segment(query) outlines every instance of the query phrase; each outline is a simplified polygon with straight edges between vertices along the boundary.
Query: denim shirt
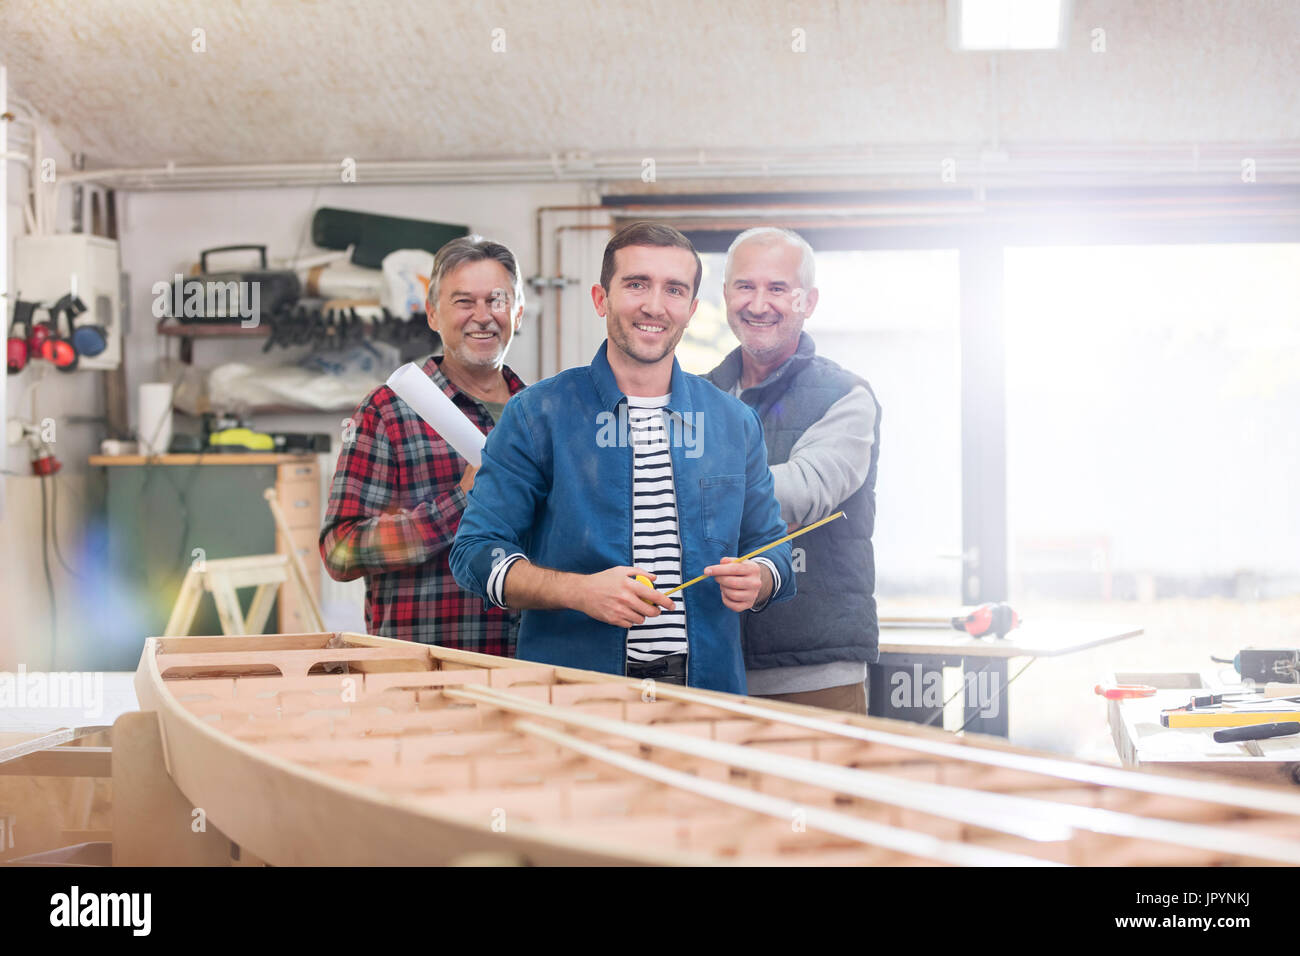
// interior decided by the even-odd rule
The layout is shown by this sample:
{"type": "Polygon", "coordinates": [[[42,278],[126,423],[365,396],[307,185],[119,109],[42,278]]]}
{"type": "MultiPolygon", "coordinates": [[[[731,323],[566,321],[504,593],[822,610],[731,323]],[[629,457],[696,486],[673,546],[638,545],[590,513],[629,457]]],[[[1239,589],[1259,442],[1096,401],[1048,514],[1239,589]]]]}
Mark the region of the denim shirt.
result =
{"type": "MultiPolygon", "coordinates": [[[[632,563],[633,447],[627,436],[626,396],[618,389],[603,342],[589,366],[567,370],[516,393],[488,438],[450,556],[451,571],[460,586],[483,597],[494,562],[520,551],[537,566],[586,575],[632,563]]],[[[787,534],[774,493],[760,419],[753,409],[699,377],[683,372],[674,358],[667,425],[679,521],[684,581],[725,557],[745,554],[787,534]]],[[[626,628],[601,622],[574,610],[523,610],[518,634],[517,657],[545,663],[624,675],[626,662],[626,628]]],[[[706,579],[672,597],[685,603],[689,647],[687,681],[690,686],[739,693],[746,692],[739,614],[724,607],[716,580],[706,579]]],[[[785,601],[796,593],[789,542],[765,552],[778,570],[782,585],[767,603],[785,601]]]]}

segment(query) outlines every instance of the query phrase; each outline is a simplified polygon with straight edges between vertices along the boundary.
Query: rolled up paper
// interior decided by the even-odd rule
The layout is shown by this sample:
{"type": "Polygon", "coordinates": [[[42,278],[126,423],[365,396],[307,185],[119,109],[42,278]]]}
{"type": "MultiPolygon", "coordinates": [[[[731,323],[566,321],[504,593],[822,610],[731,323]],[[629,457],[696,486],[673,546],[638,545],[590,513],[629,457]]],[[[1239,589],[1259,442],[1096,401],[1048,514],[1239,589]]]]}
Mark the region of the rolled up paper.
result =
{"type": "Polygon", "coordinates": [[[481,453],[486,437],[430,379],[416,363],[407,363],[396,370],[385,383],[404,401],[458,453],[477,469],[481,463],[481,453]]]}

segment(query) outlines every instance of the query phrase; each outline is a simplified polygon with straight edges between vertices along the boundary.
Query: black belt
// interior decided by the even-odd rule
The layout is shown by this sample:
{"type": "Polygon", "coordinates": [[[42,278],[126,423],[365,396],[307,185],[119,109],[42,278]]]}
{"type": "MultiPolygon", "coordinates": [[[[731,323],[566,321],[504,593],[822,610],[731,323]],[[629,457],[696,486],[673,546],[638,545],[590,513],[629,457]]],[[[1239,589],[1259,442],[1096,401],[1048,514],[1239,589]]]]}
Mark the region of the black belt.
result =
{"type": "Polygon", "coordinates": [[[686,685],[687,653],[678,653],[665,656],[649,661],[626,660],[626,677],[638,679],[651,679],[673,684],[686,685]]]}

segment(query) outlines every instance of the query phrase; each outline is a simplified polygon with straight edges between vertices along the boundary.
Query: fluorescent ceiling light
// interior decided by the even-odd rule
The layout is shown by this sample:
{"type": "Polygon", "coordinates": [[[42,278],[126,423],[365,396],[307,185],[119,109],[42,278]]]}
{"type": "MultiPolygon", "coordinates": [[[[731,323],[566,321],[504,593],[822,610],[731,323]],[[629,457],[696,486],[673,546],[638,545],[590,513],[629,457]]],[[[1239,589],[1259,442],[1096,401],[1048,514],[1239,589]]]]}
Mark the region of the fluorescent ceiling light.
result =
{"type": "Polygon", "coordinates": [[[1064,45],[1068,0],[948,0],[948,21],[950,41],[956,50],[1034,50],[1057,49],[1064,45]]]}

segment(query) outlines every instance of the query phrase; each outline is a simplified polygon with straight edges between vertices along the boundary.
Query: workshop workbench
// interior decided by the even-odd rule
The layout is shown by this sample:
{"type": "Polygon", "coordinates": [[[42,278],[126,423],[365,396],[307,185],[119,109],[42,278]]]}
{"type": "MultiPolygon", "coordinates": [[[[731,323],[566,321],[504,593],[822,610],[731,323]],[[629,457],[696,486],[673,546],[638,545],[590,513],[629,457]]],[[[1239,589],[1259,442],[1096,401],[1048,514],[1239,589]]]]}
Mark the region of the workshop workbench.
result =
{"type": "Polygon", "coordinates": [[[1077,622],[1040,621],[1018,627],[1003,638],[991,637],[975,638],[954,629],[887,624],[880,627],[880,660],[870,668],[869,714],[912,721],[942,727],[942,670],[946,667],[962,668],[963,724],[966,732],[1009,736],[1008,662],[1014,658],[1059,657],[1142,635],[1141,627],[1116,628],[1077,622]],[[936,707],[934,688],[938,689],[939,703],[936,707]]]}
{"type": "Polygon", "coordinates": [[[1115,682],[1147,684],[1158,688],[1154,697],[1108,701],[1108,717],[1117,753],[1126,766],[1220,773],[1262,782],[1300,784],[1300,735],[1254,741],[1259,755],[1252,754],[1246,743],[1216,743],[1213,738],[1214,727],[1165,728],[1160,723],[1160,711],[1186,705],[1191,696],[1223,690],[1222,684],[1212,676],[1187,672],[1115,674],[1115,682]]]}

